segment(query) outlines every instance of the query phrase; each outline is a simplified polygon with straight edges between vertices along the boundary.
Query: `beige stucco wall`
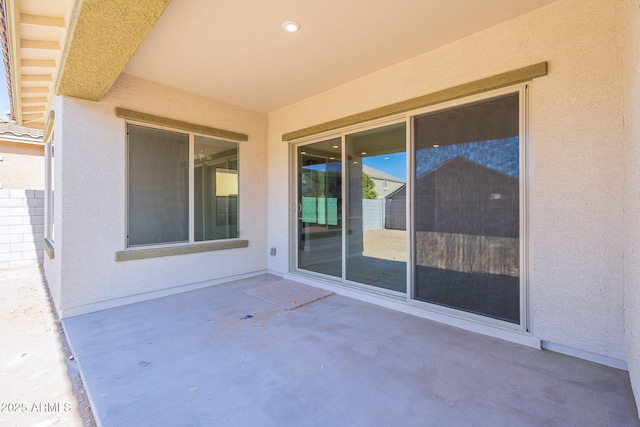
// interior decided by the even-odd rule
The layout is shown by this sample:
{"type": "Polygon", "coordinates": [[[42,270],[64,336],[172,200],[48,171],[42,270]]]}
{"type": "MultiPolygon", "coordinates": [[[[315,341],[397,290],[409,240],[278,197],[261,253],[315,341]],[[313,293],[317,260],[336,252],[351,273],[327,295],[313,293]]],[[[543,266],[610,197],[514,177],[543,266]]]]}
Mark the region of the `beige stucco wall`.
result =
{"type": "Polygon", "coordinates": [[[51,270],[56,307],[64,314],[82,311],[89,305],[125,297],[163,291],[173,288],[263,271],[266,267],[266,238],[267,174],[266,115],[252,112],[123,74],[100,103],[59,96],[56,101],[55,139],[56,143],[55,170],[56,201],[55,206],[55,260],[46,260],[47,278],[51,270]],[[115,253],[125,249],[126,169],[125,121],[114,116],[115,106],[151,114],[247,134],[250,140],[240,143],[240,238],[249,240],[249,247],[244,248],[121,262],[114,262],[115,253]]]}
{"type": "Polygon", "coordinates": [[[43,145],[34,145],[0,140],[0,156],[2,156],[2,161],[0,161],[0,182],[3,189],[44,190],[44,150],[43,145]]]}
{"type": "Polygon", "coordinates": [[[632,384],[636,398],[636,402],[640,402],[640,245],[640,0],[624,0],[624,13],[626,17],[625,30],[624,70],[626,143],[625,148],[626,185],[625,228],[625,310],[627,350],[627,361],[632,384]]]}
{"type": "Polygon", "coordinates": [[[288,272],[288,144],[280,138],[284,133],[543,61],[549,61],[549,75],[533,82],[531,94],[529,203],[530,237],[530,303],[534,335],[544,341],[618,359],[625,359],[623,288],[623,185],[622,60],[623,35],[621,2],[596,0],[562,0],[548,6],[412,59],[269,114],[269,246],[278,247],[278,256],[269,258],[269,269],[279,272],[288,272]]]}

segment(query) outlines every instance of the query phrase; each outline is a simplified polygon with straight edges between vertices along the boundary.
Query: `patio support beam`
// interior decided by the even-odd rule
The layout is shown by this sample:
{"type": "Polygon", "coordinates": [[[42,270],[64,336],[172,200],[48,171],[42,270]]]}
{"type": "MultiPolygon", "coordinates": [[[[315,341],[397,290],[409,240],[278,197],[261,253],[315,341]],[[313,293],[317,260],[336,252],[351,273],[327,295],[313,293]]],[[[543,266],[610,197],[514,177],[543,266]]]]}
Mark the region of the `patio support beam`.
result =
{"type": "Polygon", "coordinates": [[[171,0],[113,0],[109,1],[99,0],[78,0],[74,7],[70,28],[62,57],[61,70],[56,81],[56,94],[95,101],[101,100],[118,77],[128,62],[169,4],[171,0]]]}
{"type": "Polygon", "coordinates": [[[482,93],[529,81],[535,78],[547,75],[548,71],[547,61],[503,73],[431,93],[418,97],[385,106],[342,118],[284,134],[281,140],[289,141],[337,129],[418,109],[465,97],[482,93]]]}

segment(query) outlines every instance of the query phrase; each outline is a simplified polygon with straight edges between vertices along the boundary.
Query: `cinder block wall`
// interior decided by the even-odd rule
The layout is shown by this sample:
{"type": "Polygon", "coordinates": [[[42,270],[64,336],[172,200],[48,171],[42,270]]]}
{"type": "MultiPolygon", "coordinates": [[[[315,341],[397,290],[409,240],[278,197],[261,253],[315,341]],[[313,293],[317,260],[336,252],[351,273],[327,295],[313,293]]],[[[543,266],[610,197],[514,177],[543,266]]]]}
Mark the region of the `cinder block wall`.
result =
{"type": "Polygon", "coordinates": [[[43,257],[42,243],[44,236],[44,190],[28,190],[0,189],[0,268],[12,268],[34,266],[42,263],[43,257]]]}

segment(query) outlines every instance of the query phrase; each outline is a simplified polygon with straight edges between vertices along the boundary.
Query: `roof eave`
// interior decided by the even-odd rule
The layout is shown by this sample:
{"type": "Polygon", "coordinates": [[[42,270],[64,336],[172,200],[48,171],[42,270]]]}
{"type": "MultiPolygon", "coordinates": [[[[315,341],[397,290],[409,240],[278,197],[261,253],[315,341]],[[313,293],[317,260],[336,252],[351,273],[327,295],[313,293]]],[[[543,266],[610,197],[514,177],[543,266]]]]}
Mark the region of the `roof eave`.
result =
{"type": "Polygon", "coordinates": [[[15,29],[19,24],[19,16],[16,17],[14,0],[2,0],[2,7],[1,9],[2,17],[0,25],[3,49],[3,58],[4,62],[10,108],[10,117],[21,125],[21,106],[19,102],[20,98],[20,81],[19,68],[12,65],[18,63],[17,52],[19,52],[19,46],[20,40],[15,34],[15,29]]]}

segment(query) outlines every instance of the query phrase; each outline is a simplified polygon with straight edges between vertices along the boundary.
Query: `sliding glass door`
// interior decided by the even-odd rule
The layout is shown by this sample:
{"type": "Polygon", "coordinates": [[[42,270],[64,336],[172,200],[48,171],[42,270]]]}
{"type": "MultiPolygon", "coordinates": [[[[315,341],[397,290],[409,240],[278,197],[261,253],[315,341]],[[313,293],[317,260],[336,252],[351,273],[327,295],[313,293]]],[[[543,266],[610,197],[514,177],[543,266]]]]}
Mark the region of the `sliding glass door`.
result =
{"type": "Polygon", "coordinates": [[[345,165],[347,171],[346,212],[347,227],[346,242],[346,280],[406,294],[407,280],[406,181],[406,124],[402,122],[346,135],[345,139],[347,158],[345,165]]]}
{"type": "Polygon", "coordinates": [[[340,278],[344,282],[366,285],[387,291],[405,293],[407,288],[406,173],[406,123],[400,122],[297,147],[297,268],[340,278]],[[343,228],[343,206],[346,224],[343,228]],[[343,144],[346,160],[342,160],[343,144]]]}
{"type": "Polygon", "coordinates": [[[520,249],[520,105],[519,92],[508,95],[422,115],[414,119],[415,178],[413,211],[414,223],[414,298],[419,300],[517,324],[521,322],[520,249]]]}
{"type": "Polygon", "coordinates": [[[426,309],[511,329],[526,330],[525,254],[524,183],[524,97],[525,87],[497,92],[465,102],[458,102],[413,113],[383,125],[346,129],[333,139],[296,145],[296,220],[295,271],[324,275],[336,283],[392,298],[426,309]],[[407,159],[407,146],[412,157],[407,159]]]}
{"type": "Polygon", "coordinates": [[[297,245],[298,255],[298,268],[337,277],[342,277],[342,178],[341,139],[337,138],[303,146],[297,148],[298,166],[298,196],[297,205],[298,239],[297,245]]]}

